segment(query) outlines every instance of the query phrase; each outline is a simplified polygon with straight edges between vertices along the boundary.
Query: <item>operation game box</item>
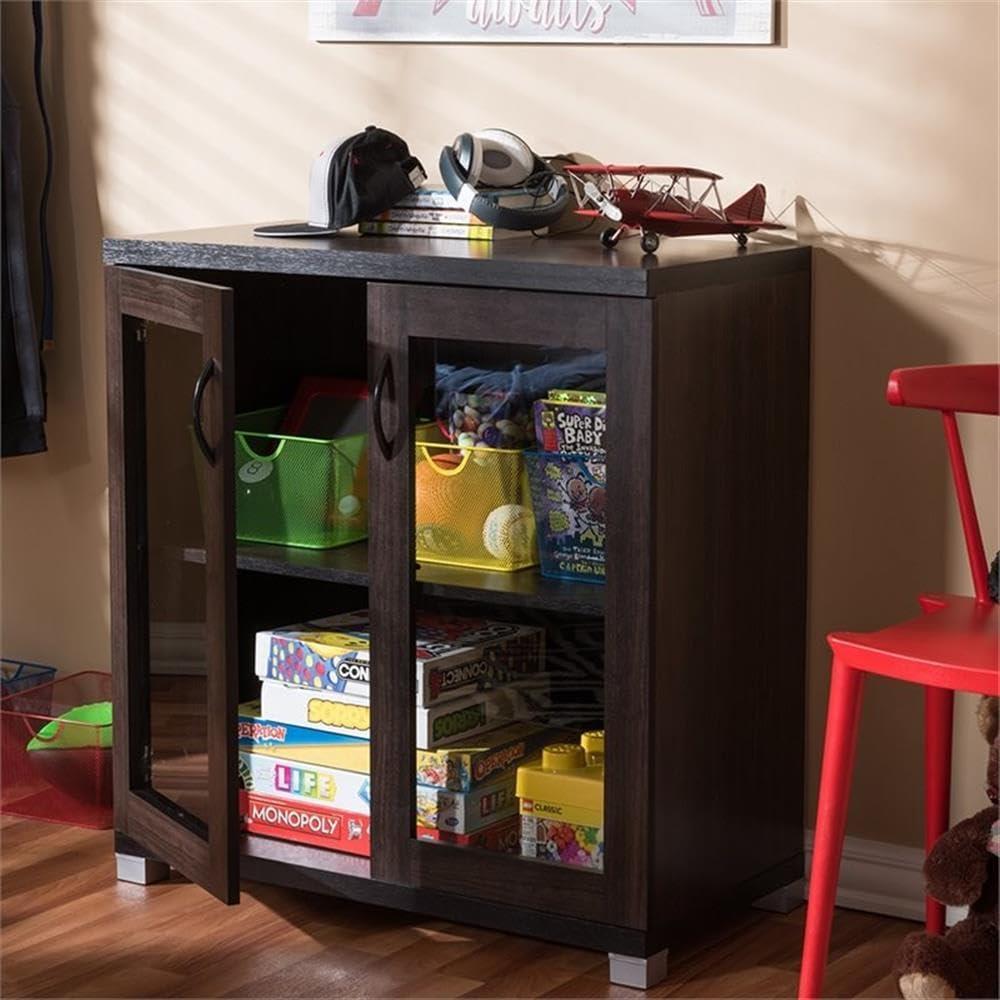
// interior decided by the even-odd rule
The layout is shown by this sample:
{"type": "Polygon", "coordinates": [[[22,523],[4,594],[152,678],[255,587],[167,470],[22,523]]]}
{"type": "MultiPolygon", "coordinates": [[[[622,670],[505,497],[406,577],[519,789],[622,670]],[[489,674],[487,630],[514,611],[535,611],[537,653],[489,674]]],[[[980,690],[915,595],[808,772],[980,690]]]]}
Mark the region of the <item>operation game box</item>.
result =
{"type": "Polygon", "coordinates": [[[259,754],[293,758],[302,750],[315,751],[320,754],[322,763],[326,766],[364,774],[370,773],[370,743],[367,739],[273,721],[263,716],[260,700],[243,703],[239,706],[238,727],[238,744],[241,752],[250,751],[259,754]]]}

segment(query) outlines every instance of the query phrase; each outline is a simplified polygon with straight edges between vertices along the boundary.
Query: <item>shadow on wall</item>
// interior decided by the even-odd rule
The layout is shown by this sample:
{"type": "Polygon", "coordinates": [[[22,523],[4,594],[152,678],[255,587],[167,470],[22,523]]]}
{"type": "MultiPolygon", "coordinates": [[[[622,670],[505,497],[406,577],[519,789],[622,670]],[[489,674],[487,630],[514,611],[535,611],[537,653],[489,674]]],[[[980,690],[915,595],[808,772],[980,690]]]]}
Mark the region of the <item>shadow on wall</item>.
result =
{"type": "Polygon", "coordinates": [[[85,3],[74,15],[71,33],[66,30],[66,4],[47,4],[45,8],[51,67],[66,67],[68,59],[79,63],[72,73],[50,72],[54,88],[51,110],[55,155],[63,161],[61,179],[51,204],[50,239],[55,245],[58,282],[56,311],[58,336],[59,366],[64,371],[59,386],[59,408],[65,418],[53,471],[58,473],[93,462],[92,445],[96,425],[103,430],[105,419],[104,409],[88,408],[84,393],[84,353],[103,352],[103,331],[88,329],[94,298],[103,299],[103,283],[99,260],[95,262],[91,234],[102,231],[93,145],[71,142],[71,118],[73,135],[94,135],[96,127],[93,86],[80,91],[78,81],[95,79],[92,10],[85,3]]]}
{"type": "MultiPolygon", "coordinates": [[[[946,589],[953,544],[943,529],[950,517],[951,490],[941,423],[934,413],[889,408],[885,398],[887,376],[894,367],[996,359],[995,304],[982,286],[984,277],[995,282],[995,270],[980,262],[912,247],[851,239],[844,234],[803,233],[799,234],[814,245],[814,326],[810,573],[809,786],[807,793],[810,826],[816,799],[830,660],[824,636],[832,630],[871,630],[917,615],[916,593],[946,589]],[[954,351],[956,326],[978,335],[977,357],[956,357],[954,351]]],[[[872,679],[866,689],[849,828],[855,835],[893,841],[904,828],[914,846],[922,840],[922,807],[912,781],[916,762],[922,761],[922,694],[913,686],[872,679]]]]}
{"type": "MultiPolygon", "coordinates": [[[[87,667],[107,670],[107,539],[103,328],[93,320],[102,314],[103,284],[97,235],[102,229],[93,148],[79,137],[94,135],[95,36],[90,4],[44,4],[46,100],[53,132],[55,166],[48,215],[48,232],[53,260],[55,347],[46,352],[49,450],[43,454],[3,462],[4,515],[4,650],[53,663],[66,672],[87,667]]],[[[32,77],[32,29],[30,4],[2,4],[4,71],[22,103],[26,226],[33,256],[32,271],[39,280],[37,211],[44,163],[44,148],[32,77]]]]}

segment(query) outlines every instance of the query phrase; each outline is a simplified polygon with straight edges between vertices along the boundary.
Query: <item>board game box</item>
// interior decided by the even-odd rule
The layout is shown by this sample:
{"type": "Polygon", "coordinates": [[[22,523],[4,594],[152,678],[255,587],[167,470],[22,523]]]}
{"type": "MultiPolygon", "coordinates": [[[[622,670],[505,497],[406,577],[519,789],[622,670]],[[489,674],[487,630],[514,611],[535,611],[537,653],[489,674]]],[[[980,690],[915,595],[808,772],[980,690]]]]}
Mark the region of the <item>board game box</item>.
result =
{"type": "Polygon", "coordinates": [[[314,846],[370,857],[370,842],[370,818],[366,815],[354,814],[315,804],[297,802],[271,797],[254,790],[242,790],[240,794],[240,808],[244,829],[249,833],[308,844],[314,846]]]}
{"type": "Polygon", "coordinates": [[[435,750],[448,743],[474,738],[511,722],[528,720],[534,711],[519,690],[510,687],[480,692],[463,699],[446,702],[433,707],[416,709],[416,741],[418,750],[435,750]]]}
{"type": "Polygon", "coordinates": [[[266,719],[292,726],[310,728],[366,740],[370,739],[370,710],[368,698],[286,684],[279,681],[266,680],[261,682],[261,714],[266,719]]]}
{"type": "Polygon", "coordinates": [[[277,722],[262,717],[260,700],[240,704],[237,729],[239,750],[281,757],[295,757],[301,751],[315,751],[325,766],[365,774],[370,773],[370,743],[367,739],[277,722]]]}
{"type": "Polygon", "coordinates": [[[369,692],[368,678],[369,645],[368,636],[350,632],[347,620],[351,616],[336,616],[256,633],[254,664],[256,675],[262,678],[366,698],[369,692]]]}
{"type": "Polygon", "coordinates": [[[416,755],[417,783],[458,792],[467,792],[477,786],[490,781],[510,767],[522,763],[546,744],[560,742],[570,738],[567,732],[520,721],[497,728],[472,741],[465,741],[459,746],[450,745],[434,750],[418,750],[416,755]]]}
{"type": "Polygon", "coordinates": [[[517,799],[514,793],[515,783],[515,773],[511,770],[504,778],[466,793],[458,793],[439,788],[417,785],[416,790],[417,827],[448,831],[457,834],[471,834],[517,813],[517,799]]]}
{"type": "Polygon", "coordinates": [[[604,855],[604,733],[589,732],[577,744],[565,743],[545,746],[541,759],[518,766],[516,785],[521,822],[520,843],[522,856],[603,871],[604,855]],[[598,746],[601,763],[593,762],[598,746]]]}
{"type": "MultiPolygon", "coordinates": [[[[416,672],[417,704],[424,708],[445,700],[459,698],[539,672],[543,663],[544,630],[535,627],[477,619],[420,613],[416,623],[416,672]]],[[[369,618],[366,610],[257,633],[255,653],[255,672],[263,679],[359,697],[368,697],[370,679],[369,618]]]]}
{"type": "Polygon", "coordinates": [[[370,779],[368,775],[325,766],[311,758],[307,748],[296,755],[297,759],[241,750],[239,756],[239,773],[242,786],[246,789],[275,798],[307,802],[366,816],[370,810],[370,779]]]}
{"type": "MultiPolygon", "coordinates": [[[[480,692],[465,698],[441,703],[429,708],[416,708],[417,747],[421,749],[435,749],[447,743],[474,737],[510,722],[527,719],[534,710],[524,696],[514,688],[507,687],[480,692]]],[[[370,738],[370,711],[368,699],[265,680],[261,684],[261,713],[269,720],[293,726],[311,727],[319,730],[366,739],[370,738]]]]}
{"type": "Polygon", "coordinates": [[[417,839],[444,843],[467,848],[477,848],[502,853],[517,854],[520,850],[520,840],[519,835],[520,825],[518,816],[514,815],[494,823],[471,834],[458,834],[445,830],[427,828],[418,826],[416,832],[417,839]]]}

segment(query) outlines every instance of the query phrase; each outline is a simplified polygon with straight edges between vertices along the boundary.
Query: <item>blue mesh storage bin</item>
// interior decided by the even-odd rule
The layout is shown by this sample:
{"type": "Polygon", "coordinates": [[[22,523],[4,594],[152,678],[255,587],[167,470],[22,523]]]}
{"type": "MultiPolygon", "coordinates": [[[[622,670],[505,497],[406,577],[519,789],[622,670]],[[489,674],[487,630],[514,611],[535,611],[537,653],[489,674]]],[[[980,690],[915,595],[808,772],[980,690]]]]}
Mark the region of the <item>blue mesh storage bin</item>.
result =
{"type": "Polygon", "coordinates": [[[56,668],[49,666],[25,661],[3,658],[0,662],[0,698],[23,691],[34,686],[47,683],[55,679],[56,668]]]}

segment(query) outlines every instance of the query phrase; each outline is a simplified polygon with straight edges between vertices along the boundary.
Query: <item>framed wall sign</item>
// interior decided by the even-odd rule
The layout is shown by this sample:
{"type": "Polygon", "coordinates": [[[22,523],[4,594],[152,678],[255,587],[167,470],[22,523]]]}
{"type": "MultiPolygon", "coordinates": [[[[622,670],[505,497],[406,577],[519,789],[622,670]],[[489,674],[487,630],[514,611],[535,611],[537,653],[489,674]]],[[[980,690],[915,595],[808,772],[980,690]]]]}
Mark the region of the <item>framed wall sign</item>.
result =
{"type": "Polygon", "coordinates": [[[769,44],[775,41],[775,0],[309,0],[309,31],[311,40],[325,42],[396,42],[654,44],[769,44]]]}

